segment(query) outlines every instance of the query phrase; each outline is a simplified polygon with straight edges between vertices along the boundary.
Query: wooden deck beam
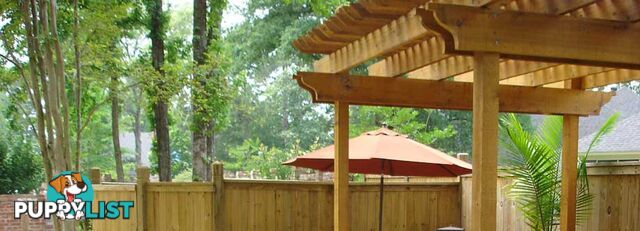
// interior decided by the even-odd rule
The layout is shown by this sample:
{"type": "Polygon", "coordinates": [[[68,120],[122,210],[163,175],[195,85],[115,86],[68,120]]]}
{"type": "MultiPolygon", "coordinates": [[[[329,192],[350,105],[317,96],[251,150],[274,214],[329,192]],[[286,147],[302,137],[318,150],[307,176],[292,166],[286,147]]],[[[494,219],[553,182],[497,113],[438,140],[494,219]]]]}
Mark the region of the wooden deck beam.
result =
{"type": "MultiPolygon", "coordinates": [[[[424,108],[463,110],[471,110],[473,103],[473,83],[446,81],[439,81],[397,78],[361,76],[300,72],[295,77],[299,85],[311,93],[313,101],[319,103],[332,103],[336,101],[342,101],[357,105],[390,106],[424,108]]],[[[511,112],[537,114],[554,114],[559,115],[566,114],[584,116],[598,114],[601,106],[607,103],[615,93],[609,93],[563,89],[540,88],[500,85],[498,92],[501,98],[499,111],[504,112],[511,112]]]]}
{"type": "Polygon", "coordinates": [[[432,3],[428,5],[428,10],[418,9],[425,27],[435,31],[441,35],[445,42],[445,52],[455,54],[470,55],[474,52],[492,52],[499,53],[502,58],[564,63],[637,69],[640,68],[640,45],[636,38],[640,37],[640,25],[631,23],[592,19],[585,19],[569,17],[477,8],[465,6],[432,3]]]}

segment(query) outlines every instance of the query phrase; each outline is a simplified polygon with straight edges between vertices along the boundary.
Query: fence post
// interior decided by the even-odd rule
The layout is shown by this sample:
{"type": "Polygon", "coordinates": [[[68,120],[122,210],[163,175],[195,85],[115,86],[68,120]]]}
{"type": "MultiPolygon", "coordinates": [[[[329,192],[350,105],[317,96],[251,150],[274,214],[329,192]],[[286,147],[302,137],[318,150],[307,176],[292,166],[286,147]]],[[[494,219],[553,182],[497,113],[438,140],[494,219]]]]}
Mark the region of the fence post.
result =
{"type": "Polygon", "coordinates": [[[101,175],[100,168],[91,168],[90,171],[90,180],[92,184],[101,184],[101,175]]]}
{"type": "Polygon", "coordinates": [[[214,186],[213,201],[213,230],[218,231],[224,230],[224,225],[226,221],[223,210],[224,206],[224,170],[223,163],[217,161],[212,164],[212,178],[214,186]]]}
{"type": "Polygon", "coordinates": [[[148,167],[138,167],[136,170],[137,179],[136,186],[136,203],[134,207],[136,208],[137,220],[137,230],[140,231],[147,230],[145,222],[146,217],[145,214],[145,196],[146,186],[149,181],[150,172],[148,167]]]}

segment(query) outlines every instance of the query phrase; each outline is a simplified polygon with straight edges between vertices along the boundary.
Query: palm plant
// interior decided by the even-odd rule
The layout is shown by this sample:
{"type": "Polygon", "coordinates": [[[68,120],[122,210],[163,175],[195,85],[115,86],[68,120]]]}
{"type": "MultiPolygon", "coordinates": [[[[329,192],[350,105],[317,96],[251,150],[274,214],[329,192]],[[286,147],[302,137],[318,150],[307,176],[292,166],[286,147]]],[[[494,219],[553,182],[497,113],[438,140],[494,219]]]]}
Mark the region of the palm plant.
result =
{"type": "MultiPolygon", "coordinates": [[[[511,184],[507,186],[507,195],[516,202],[516,206],[524,216],[527,224],[532,230],[550,231],[557,229],[560,211],[561,171],[562,117],[549,115],[535,132],[531,132],[524,129],[517,117],[513,114],[508,114],[502,117],[501,129],[503,133],[501,139],[501,146],[503,150],[501,161],[502,167],[501,171],[511,176],[513,180],[511,184]]],[[[579,158],[578,166],[577,205],[576,215],[578,224],[583,223],[590,215],[593,196],[589,192],[586,164],[587,157],[591,149],[599,142],[602,137],[613,129],[619,114],[613,114],[598,131],[591,142],[586,153],[579,158]]]]}

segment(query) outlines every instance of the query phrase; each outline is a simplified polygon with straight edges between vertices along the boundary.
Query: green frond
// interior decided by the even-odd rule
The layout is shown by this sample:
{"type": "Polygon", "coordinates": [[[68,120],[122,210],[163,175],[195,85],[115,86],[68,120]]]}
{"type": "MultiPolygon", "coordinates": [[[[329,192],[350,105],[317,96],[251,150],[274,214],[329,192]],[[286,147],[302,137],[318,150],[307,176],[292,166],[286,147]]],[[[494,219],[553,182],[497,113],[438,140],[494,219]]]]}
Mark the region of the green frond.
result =
{"type": "Polygon", "coordinates": [[[546,116],[542,123],[539,127],[536,134],[548,147],[554,150],[558,150],[561,148],[562,140],[563,117],[559,116],[546,116]]]}
{"type": "MultiPolygon", "coordinates": [[[[554,116],[546,118],[534,135],[524,129],[514,114],[507,114],[501,118],[501,128],[502,134],[500,143],[505,155],[502,157],[503,167],[502,171],[512,176],[513,182],[505,188],[509,191],[507,195],[515,201],[518,209],[522,212],[526,223],[532,230],[554,230],[560,214],[560,195],[561,185],[560,178],[561,168],[560,164],[561,158],[562,132],[563,124],[562,117],[554,116]]],[[[614,114],[604,124],[596,134],[590,145],[586,154],[580,158],[578,166],[578,174],[576,218],[578,224],[584,223],[589,218],[592,207],[594,196],[590,194],[587,176],[586,160],[591,148],[597,144],[603,136],[612,131],[619,114],[614,114]]]]}

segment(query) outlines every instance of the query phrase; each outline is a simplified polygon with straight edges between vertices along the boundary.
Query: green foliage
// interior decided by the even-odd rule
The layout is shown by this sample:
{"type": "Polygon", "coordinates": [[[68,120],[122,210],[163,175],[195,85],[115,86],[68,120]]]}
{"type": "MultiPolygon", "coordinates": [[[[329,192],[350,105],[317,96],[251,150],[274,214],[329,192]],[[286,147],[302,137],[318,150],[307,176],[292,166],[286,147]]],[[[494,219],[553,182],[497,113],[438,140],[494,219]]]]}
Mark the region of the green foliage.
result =
{"type": "MultiPolygon", "coordinates": [[[[384,125],[391,127],[396,131],[403,134],[409,135],[409,137],[421,143],[429,145],[436,141],[453,137],[456,133],[452,125],[432,123],[431,117],[440,112],[435,110],[403,108],[383,107],[364,107],[354,107],[352,115],[352,127],[350,131],[352,137],[368,131],[375,130],[384,125]]],[[[444,151],[455,152],[459,150],[453,149],[443,149],[444,151]]]]}
{"type": "Polygon", "coordinates": [[[294,142],[291,146],[283,150],[273,147],[269,147],[262,143],[259,139],[253,140],[245,140],[242,145],[235,147],[230,150],[230,156],[233,161],[226,165],[226,169],[233,170],[257,171],[260,177],[270,179],[289,179],[293,171],[292,167],[282,165],[282,162],[286,161],[292,158],[303,154],[309,151],[301,148],[299,141],[294,142]]]}
{"type": "Polygon", "coordinates": [[[44,179],[44,173],[42,165],[42,160],[38,153],[37,144],[31,132],[26,124],[19,109],[17,103],[22,103],[25,99],[15,98],[9,99],[3,94],[0,98],[0,109],[3,116],[0,120],[0,194],[19,194],[30,193],[39,188],[40,184],[44,179]]]}
{"type": "MultiPolygon", "coordinates": [[[[282,161],[294,156],[287,151],[297,142],[301,150],[313,151],[317,148],[331,144],[332,118],[333,112],[330,106],[313,104],[306,91],[302,90],[290,77],[298,70],[310,70],[312,62],[320,56],[301,54],[291,46],[292,41],[316,25],[333,10],[349,1],[322,1],[294,0],[288,1],[252,0],[242,13],[247,20],[226,33],[225,40],[229,45],[233,61],[228,74],[232,76],[231,85],[237,93],[232,101],[228,128],[221,131],[218,139],[217,150],[223,151],[221,158],[227,162],[226,169],[245,170],[261,170],[261,174],[274,175],[265,170],[269,166],[276,171],[282,161]],[[249,166],[245,155],[262,157],[261,166],[249,166]],[[282,155],[279,159],[272,156],[282,155]]],[[[351,135],[355,136],[369,130],[374,130],[386,124],[418,141],[452,153],[457,152],[471,152],[471,115],[467,112],[397,108],[371,107],[351,107],[351,135]]]]}
{"type": "MultiPolygon", "coordinates": [[[[562,118],[555,116],[546,118],[535,134],[525,129],[517,117],[513,114],[507,114],[501,118],[501,130],[506,134],[501,140],[501,145],[507,154],[503,156],[505,165],[503,171],[513,177],[513,181],[508,187],[508,195],[516,201],[517,208],[522,212],[529,227],[535,230],[554,230],[559,218],[560,206],[561,174],[561,162],[562,118]]],[[[591,204],[593,197],[589,192],[586,171],[586,162],[589,151],[580,158],[578,165],[577,221],[580,223],[585,221],[591,210],[591,204]]],[[[615,125],[617,114],[609,118],[594,138],[588,150],[601,139],[602,135],[611,131],[615,125]]]]}
{"type": "Polygon", "coordinates": [[[30,193],[38,189],[44,177],[42,166],[42,159],[38,154],[34,143],[30,142],[32,140],[20,138],[15,138],[12,140],[3,140],[0,144],[0,194],[21,194],[30,193]]]}
{"type": "MultiPolygon", "coordinates": [[[[281,1],[261,0],[248,1],[248,7],[241,12],[247,20],[225,34],[224,41],[229,48],[229,56],[233,61],[228,68],[229,84],[235,92],[229,106],[228,120],[229,126],[218,133],[216,147],[218,157],[229,162],[240,162],[230,155],[232,151],[247,146],[246,142],[258,140],[267,148],[277,150],[287,150],[299,140],[299,146],[306,150],[315,143],[328,144],[331,140],[330,131],[332,127],[330,108],[325,105],[313,105],[306,92],[298,87],[291,77],[295,71],[309,68],[314,56],[301,54],[290,45],[293,40],[319,22],[319,16],[308,5],[300,1],[295,1],[288,4],[281,1]]],[[[336,6],[331,4],[332,9],[336,6]]]]}
{"type": "MultiPolygon", "coordinates": [[[[187,132],[189,128],[189,120],[183,119],[189,117],[188,105],[189,107],[188,98],[181,94],[176,97],[175,101],[170,110],[169,118],[170,130],[170,140],[172,164],[172,176],[176,176],[181,174],[186,171],[191,171],[192,158],[191,153],[191,133],[187,132]]],[[[153,173],[157,173],[158,163],[157,152],[152,150],[150,157],[151,169],[153,173]]]]}
{"type": "MultiPolygon", "coordinates": [[[[229,123],[228,117],[230,104],[232,99],[236,93],[232,85],[234,80],[227,75],[231,62],[229,53],[230,48],[220,40],[212,40],[206,52],[206,59],[205,64],[192,66],[194,76],[189,83],[191,87],[193,108],[192,108],[193,124],[213,124],[215,130],[206,132],[211,133],[225,128],[229,123]]],[[[191,129],[204,129],[195,127],[191,129]]]]}

